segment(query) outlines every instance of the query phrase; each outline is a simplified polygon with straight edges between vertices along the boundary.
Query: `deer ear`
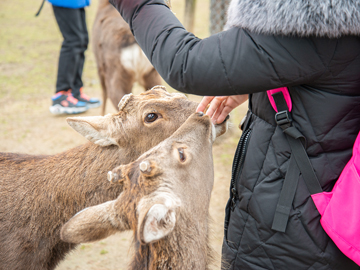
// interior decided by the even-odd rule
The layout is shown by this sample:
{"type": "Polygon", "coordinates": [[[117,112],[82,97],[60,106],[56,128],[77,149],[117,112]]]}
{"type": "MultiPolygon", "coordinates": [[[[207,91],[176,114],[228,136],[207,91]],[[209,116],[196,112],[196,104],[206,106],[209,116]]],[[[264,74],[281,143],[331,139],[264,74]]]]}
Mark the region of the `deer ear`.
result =
{"type": "Polygon", "coordinates": [[[176,222],[176,216],[175,209],[169,209],[166,205],[162,204],[154,204],[149,210],[141,220],[141,213],[140,216],[138,229],[138,233],[141,243],[150,243],[158,240],[164,237],[174,230],[176,222]]]}
{"type": "Polygon", "coordinates": [[[75,130],[87,139],[92,142],[101,146],[118,145],[116,141],[111,137],[111,133],[110,131],[113,124],[111,120],[112,116],[111,114],[104,116],[76,117],[71,117],[67,118],[68,124],[75,130]]]}
{"type": "Polygon", "coordinates": [[[87,208],[79,212],[66,223],[62,228],[60,233],[60,237],[63,241],[76,244],[81,243],[90,242],[103,239],[119,231],[123,231],[121,227],[125,228],[124,224],[114,224],[112,216],[114,212],[114,207],[115,201],[110,201],[105,203],[95,206],[87,208]]]}

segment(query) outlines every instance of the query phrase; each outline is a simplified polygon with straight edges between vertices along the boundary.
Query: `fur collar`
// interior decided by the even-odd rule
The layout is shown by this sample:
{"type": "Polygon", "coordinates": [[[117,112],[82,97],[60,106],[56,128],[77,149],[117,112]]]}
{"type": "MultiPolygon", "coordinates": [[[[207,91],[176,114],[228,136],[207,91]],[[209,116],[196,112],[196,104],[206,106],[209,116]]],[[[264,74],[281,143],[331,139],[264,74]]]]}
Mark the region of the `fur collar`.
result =
{"type": "Polygon", "coordinates": [[[303,37],[312,35],[314,36],[336,38],[345,35],[360,35],[360,0],[231,0],[227,15],[228,19],[224,30],[234,27],[240,27],[256,33],[275,35],[297,35],[303,37]]]}

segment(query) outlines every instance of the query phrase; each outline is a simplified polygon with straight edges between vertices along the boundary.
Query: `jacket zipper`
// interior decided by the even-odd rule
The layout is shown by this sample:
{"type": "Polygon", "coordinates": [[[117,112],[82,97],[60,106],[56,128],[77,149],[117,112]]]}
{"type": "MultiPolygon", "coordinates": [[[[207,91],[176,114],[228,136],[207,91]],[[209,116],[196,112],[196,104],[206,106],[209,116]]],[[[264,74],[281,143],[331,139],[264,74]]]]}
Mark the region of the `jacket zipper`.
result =
{"type": "Polygon", "coordinates": [[[237,198],[238,199],[236,187],[236,180],[239,178],[241,170],[242,169],[245,158],[247,147],[248,142],[252,131],[251,129],[247,129],[242,135],[238,144],[235,155],[233,163],[232,171],[231,186],[230,188],[231,192],[230,196],[231,196],[231,210],[232,212],[235,208],[237,198]]]}

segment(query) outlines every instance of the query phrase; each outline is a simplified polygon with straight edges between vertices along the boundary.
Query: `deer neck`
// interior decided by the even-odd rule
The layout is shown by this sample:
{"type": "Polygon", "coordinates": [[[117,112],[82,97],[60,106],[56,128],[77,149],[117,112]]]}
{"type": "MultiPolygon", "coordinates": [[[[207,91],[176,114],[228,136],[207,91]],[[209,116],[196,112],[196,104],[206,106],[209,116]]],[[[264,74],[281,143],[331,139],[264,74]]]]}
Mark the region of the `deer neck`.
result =
{"type": "Polygon", "coordinates": [[[138,153],[133,153],[131,149],[124,149],[117,146],[100,147],[92,143],[87,144],[71,149],[67,151],[47,158],[46,160],[47,164],[43,173],[45,180],[44,186],[41,190],[41,197],[53,197],[52,201],[58,202],[57,208],[63,208],[62,212],[57,212],[62,215],[61,219],[68,220],[79,211],[87,207],[116,199],[122,190],[122,186],[112,184],[107,181],[107,172],[122,164],[128,163],[134,160],[138,157],[138,153]],[[44,195],[44,191],[50,192],[44,195]]]}

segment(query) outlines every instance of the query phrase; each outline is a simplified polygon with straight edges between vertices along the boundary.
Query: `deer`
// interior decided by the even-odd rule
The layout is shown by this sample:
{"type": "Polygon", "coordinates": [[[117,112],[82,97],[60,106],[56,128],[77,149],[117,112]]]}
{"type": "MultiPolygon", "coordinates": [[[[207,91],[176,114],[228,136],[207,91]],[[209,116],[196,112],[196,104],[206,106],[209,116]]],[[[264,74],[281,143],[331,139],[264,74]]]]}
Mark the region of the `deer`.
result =
{"type": "Polygon", "coordinates": [[[70,243],[85,243],[102,239],[117,232],[132,230],[134,238],[133,246],[135,251],[130,264],[129,270],[147,269],[170,269],[175,270],[202,269],[208,269],[213,260],[213,252],[209,244],[209,204],[214,181],[214,173],[212,155],[212,144],[216,137],[226,132],[227,128],[226,122],[216,127],[211,123],[210,117],[201,112],[192,114],[180,128],[171,136],[140,156],[137,160],[125,165],[121,165],[108,173],[108,180],[115,184],[123,185],[123,191],[117,199],[84,209],[71,218],[61,229],[61,239],[70,243]]]}
{"type": "Polygon", "coordinates": [[[162,84],[161,78],[141,49],[137,43],[128,25],[123,19],[117,10],[106,0],[100,0],[92,29],[92,40],[93,50],[97,65],[97,69],[103,96],[102,111],[102,115],[105,115],[106,103],[108,96],[115,108],[123,96],[132,92],[133,85],[137,81],[146,91],[154,86],[162,84]]]}
{"type": "Polygon", "coordinates": [[[33,155],[14,153],[0,153],[0,269],[35,270],[51,270],[77,245],[61,241],[60,236],[60,229],[71,217],[84,208],[116,199],[123,190],[122,185],[109,185],[106,173],[119,165],[131,163],[144,153],[174,133],[196,109],[198,103],[190,100],[184,95],[179,93],[168,93],[164,86],[157,86],[138,95],[128,94],[121,99],[118,112],[104,116],[72,117],[67,118],[68,125],[85,137],[89,142],[55,155],[33,155]]]}

